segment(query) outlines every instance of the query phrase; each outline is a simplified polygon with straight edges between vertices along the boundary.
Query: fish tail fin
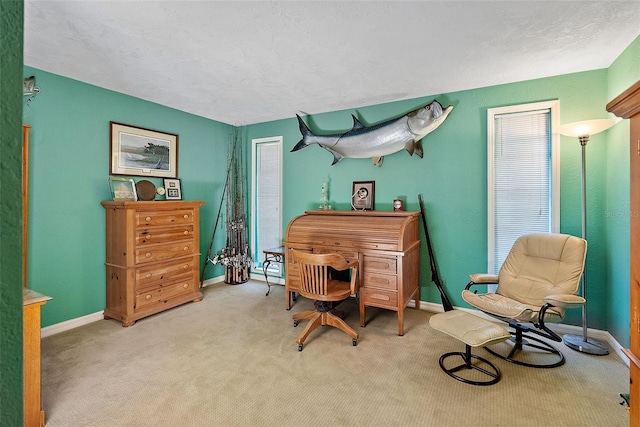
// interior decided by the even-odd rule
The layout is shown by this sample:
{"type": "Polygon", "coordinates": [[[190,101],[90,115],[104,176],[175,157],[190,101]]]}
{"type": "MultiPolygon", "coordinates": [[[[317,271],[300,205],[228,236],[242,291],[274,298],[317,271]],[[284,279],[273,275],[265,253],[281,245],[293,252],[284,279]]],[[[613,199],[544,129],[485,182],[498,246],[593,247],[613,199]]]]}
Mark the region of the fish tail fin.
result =
{"type": "Polygon", "coordinates": [[[297,113],[296,115],[298,122],[300,131],[302,135],[302,139],[292,148],[291,152],[293,152],[309,146],[307,139],[308,137],[314,135],[305,123],[297,113]]]}

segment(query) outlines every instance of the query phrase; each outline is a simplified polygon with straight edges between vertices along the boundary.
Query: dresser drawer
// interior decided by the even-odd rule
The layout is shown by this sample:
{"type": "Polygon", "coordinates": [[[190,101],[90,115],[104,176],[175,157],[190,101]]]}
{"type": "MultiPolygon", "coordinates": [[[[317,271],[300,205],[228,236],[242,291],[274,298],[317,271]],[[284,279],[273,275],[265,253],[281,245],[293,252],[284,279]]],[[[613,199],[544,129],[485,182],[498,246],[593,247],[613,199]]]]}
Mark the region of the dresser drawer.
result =
{"type": "Polygon", "coordinates": [[[164,228],[144,228],[136,230],[136,245],[141,245],[170,242],[187,239],[192,239],[194,235],[194,226],[192,225],[187,225],[178,227],[164,228]]]}
{"type": "Polygon", "coordinates": [[[364,254],[363,259],[363,266],[362,266],[364,273],[368,273],[375,272],[386,274],[396,274],[397,270],[397,259],[394,257],[377,257],[364,254]]]}
{"type": "Polygon", "coordinates": [[[135,250],[135,261],[136,265],[175,258],[183,256],[192,255],[197,252],[193,241],[188,241],[182,242],[161,245],[144,247],[135,250]]]}
{"type": "Polygon", "coordinates": [[[135,309],[140,309],[154,304],[166,302],[169,299],[182,295],[192,293],[197,291],[198,285],[192,280],[184,280],[186,281],[181,281],[168,285],[164,285],[145,292],[136,293],[135,300],[135,309]]]}
{"type": "Polygon", "coordinates": [[[142,289],[159,283],[173,281],[182,277],[190,277],[198,266],[195,266],[199,259],[189,258],[176,261],[169,261],[166,263],[160,265],[156,264],[148,267],[141,267],[136,270],[136,289],[142,289]]]}
{"type": "Polygon", "coordinates": [[[137,211],[135,214],[135,221],[136,227],[149,227],[162,226],[175,225],[194,224],[194,209],[180,209],[178,210],[152,211],[137,211]]]}
{"type": "Polygon", "coordinates": [[[387,308],[397,309],[397,305],[398,301],[397,296],[397,292],[380,289],[368,288],[360,288],[360,297],[365,305],[375,306],[387,308]]]}
{"type": "Polygon", "coordinates": [[[397,276],[393,275],[379,274],[375,273],[365,272],[363,275],[363,280],[361,286],[366,287],[372,287],[386,289],[395,291],[397,288],[397,276]]]}

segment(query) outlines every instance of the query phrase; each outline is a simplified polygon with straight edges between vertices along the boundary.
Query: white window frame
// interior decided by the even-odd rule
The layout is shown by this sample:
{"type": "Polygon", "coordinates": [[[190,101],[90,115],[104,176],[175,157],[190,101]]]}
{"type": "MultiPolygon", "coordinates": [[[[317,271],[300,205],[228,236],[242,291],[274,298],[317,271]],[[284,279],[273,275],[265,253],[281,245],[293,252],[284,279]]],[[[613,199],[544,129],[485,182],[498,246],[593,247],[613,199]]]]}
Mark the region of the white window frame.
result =
{"type": "Polygon", "coordinates": [[[547,101],[487,109],[487,197],[488,215],[487,219],[488,225],[488,266],[487,273],[492,274],[498,274],[494,267],[495,261],[494,253],[495,245],[494,237],[495,233],[494,208],[495,196],[493,190],[495,167],[494,161],[495,141],[495,115],[518,113],[549,109],[551,122],[551,210],[551,232],[559,232],[560,228],[560,150],[558,129],[560,114],[560,104],[558,100],[547,101]]]}
{"type": "MultiPolygon", "coordinates": [[[[264,274],[261,265],[264,260],[264,254],[259,253],[257,224],[258,222],[257,203],[258,177],[257,173],[258,169],[257,151],[259,144],[275,144],[279,145],[279,162],[280,166],[279,175],[279,207],[278,205],[279,218],[276,232],[280,239],[282,235],[282,200],[283,190],[282,186],[283,166],[283,136],[268,137],[252,139],[252,150],[251,205],[251,233],[252,247],[255,248],[252,270],[255,273],[264,274]]],[[[271,263],[268,272],[269,276],[283,277],[283,266],[276,263],[271,263]]]]}

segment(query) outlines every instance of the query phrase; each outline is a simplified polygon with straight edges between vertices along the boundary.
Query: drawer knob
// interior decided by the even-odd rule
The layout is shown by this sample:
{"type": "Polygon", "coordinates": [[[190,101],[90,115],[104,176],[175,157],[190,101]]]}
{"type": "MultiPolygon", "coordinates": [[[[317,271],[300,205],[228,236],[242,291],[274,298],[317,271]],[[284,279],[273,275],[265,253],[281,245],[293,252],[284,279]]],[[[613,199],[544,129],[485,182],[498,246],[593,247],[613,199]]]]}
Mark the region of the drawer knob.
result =
{"type": "Polygon", "coordinates": [[[149,234],[147,235],[146,236],[145,240],[150,240],[152,236],[149,234]]]}
{"type": "Polygon", "coordinates": [[[185,264],[183,267],[183,269],[188,270],[190,268],[189,264],[185,264]]]}
{"type": "Polygon", "coordinates": [[[182,233],[186,236],[189,234],[188,230],[186,230],[182,233]]]}
{"type": "Polygon", "coordinates": [[[144,219],[148,222],[150,222],[152,218],[149,216],[148,216],[144,219]]]}
{"type": "Polygon", "coordinates": [[[148,300],[149,300],[153,297],[151,296],[153,295],[150,294],[146,295],[145,299],[148,300]]]}
{"type": "Polygon", "coordinates": [[[188,245],[187,247],[186,245],[184,248],[184,251],[188,251],[189,249],[188,245]]]}
{"type": "Polygon", "coordinates": [[[153,255],[149,252],[148,251],[145,255],[146,258],[148,258],[152,256],[153,255]]]}
{"type": "Polygon", "coordinates": [[[152,273],[147,273],[146,276],[146,278],[148,278],[152,277],[152,273]]]}
{"type": "Polygon", "coordinates": [[[183,288],[186,289],[190,286],[188,285],[190,284],[186,283],[184,285],[183,283],[183,288]]]}
{"type": "Polygon", "coordinates": [[[186,219],[190,218],[189,217],[189,215],[188,214],[184,214],[183,218],[186,219]]]}

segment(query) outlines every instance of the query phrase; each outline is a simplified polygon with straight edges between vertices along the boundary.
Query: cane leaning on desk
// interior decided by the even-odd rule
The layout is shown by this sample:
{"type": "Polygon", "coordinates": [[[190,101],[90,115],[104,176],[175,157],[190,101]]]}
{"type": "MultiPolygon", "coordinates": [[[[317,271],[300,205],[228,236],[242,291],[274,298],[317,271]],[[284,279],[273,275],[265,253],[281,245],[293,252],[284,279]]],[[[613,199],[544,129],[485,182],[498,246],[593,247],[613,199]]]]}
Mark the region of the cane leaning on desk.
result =
{"type": "Polygon", "coordinates": [[[267,273],[269,265],[273,262],[280,263],[284,267],[285,254],[283,246],[264,249],[263,251],[265,258],[262,265],[264,277],[268,287],[268,290],[265,296],[269,296],[271,283],[270,285],[267,273]]]}

